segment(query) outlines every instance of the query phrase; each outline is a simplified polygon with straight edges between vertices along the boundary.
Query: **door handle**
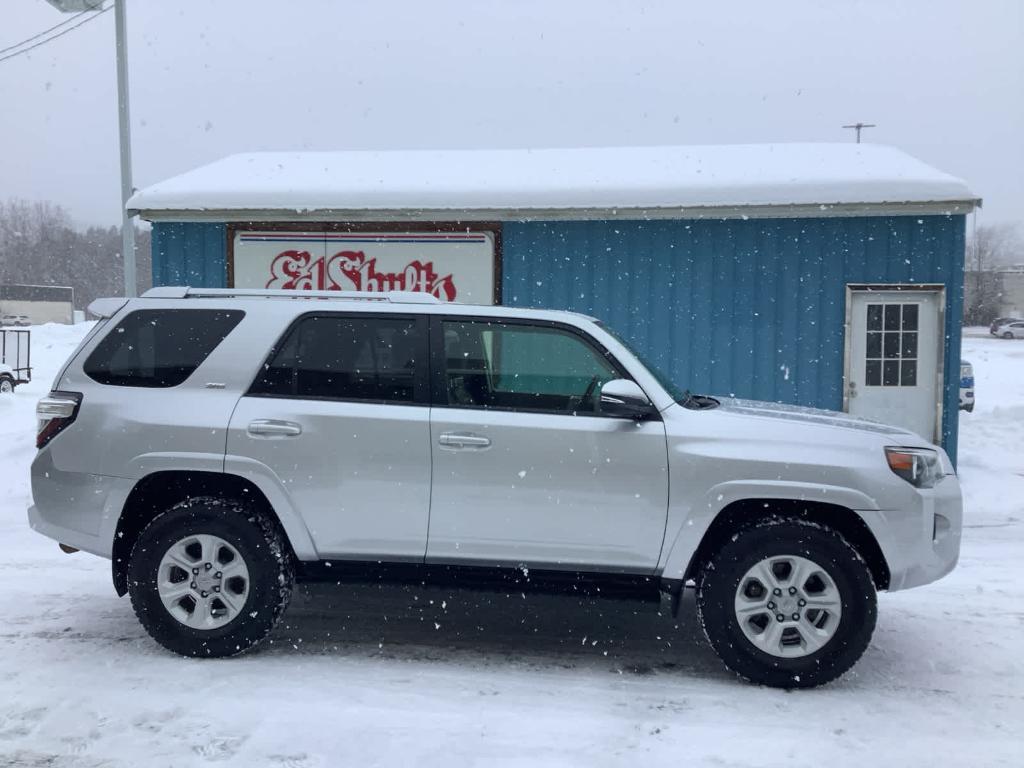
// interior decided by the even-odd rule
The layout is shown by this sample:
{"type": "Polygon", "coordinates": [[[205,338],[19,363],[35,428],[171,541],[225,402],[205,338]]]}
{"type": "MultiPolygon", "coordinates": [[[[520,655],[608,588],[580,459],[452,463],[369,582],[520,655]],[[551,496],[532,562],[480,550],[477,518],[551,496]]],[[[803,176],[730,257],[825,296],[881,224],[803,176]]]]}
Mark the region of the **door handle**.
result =
{"type": "Polygon", "coordinates": [[[250,435],[257,436],[296,436],[302,434],[302,428],[300,424],[288,421],[272,420],[254,420],[248,426],[247,430],[250,435]]]}
{"type": "Polygon", "coordinates": [[[491,446],[491,440],[487,437],[470,433],[450,432],[440,434],[438,442],[440,446],[452,448],[485,448],[491,446]]]}

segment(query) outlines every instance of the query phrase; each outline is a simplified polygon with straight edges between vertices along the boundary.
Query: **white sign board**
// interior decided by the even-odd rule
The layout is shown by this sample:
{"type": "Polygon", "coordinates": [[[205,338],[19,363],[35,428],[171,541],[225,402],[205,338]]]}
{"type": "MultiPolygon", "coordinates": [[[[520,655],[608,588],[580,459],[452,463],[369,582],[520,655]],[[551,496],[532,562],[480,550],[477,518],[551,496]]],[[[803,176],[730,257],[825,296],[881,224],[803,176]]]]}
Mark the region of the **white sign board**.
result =
{"type": "Polygon", "coordinates": [[[462,303],[489,304],[494,303],[495,251],[493,234],[489,232],[332,232],[236,231],[233,244],[233,287],[305,290],[339,290],[372,291],[402,290],[427,292],[442,300],[462,303]]]}

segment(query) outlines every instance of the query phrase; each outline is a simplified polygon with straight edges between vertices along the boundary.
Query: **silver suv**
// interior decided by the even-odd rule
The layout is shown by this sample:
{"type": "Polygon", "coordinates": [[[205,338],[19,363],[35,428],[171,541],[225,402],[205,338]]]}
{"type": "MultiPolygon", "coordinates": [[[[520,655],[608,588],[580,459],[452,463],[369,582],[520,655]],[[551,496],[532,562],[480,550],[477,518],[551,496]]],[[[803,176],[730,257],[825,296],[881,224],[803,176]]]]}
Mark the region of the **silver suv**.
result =
{"type": "Polygon", "coordinates": [[[568,312],[444,304],[415,292],[363,294],[159,288],[138,299],[101,299],[90,309],[103,318],[72,356],[39,406],[38,454],[32,466],[31,525],[69,550],[81,549],[111,559],[114,585],[155,640],[180,655],[219,657],[239,653],[264,639],[286,610],[294,582],[328,568],[333,580],[443,579],[480,587],[597,592],[611,587],[654,602],[667,592],[676,612],[683,587],[695,586],[698,615],[711,645],[729,668],[754,682],[783,687],[811,687],[837,678],[862,656],[876,623],[876,592],[924,585],[951,571],[958,558],[962,511],[960,485],[944,450],[906,431],[832,412],[695,395],[681,391],[598,320],[568,312]]]}

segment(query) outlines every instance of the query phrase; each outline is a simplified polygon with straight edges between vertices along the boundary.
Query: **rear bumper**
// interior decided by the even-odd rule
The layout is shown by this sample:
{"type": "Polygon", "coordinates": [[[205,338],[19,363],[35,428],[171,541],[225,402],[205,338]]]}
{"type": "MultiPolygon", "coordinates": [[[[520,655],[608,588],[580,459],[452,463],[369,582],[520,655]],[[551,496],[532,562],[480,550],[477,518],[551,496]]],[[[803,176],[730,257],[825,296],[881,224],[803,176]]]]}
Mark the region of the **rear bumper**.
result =
{"type": "Polygon", "coordinates": [[[28,510],[28,520],[33,530],[66,545],[107,558],[111,557],[114,532],[125,500],[134,482],[123,478],[57,470],[47,449],[43,449],[36,457],[31,468],[33,504],[28,510]]]}
{"type": "Polygon", "coordinates": [[[111,555],[111,541],[102,542],[99,537],[69,528],[44,517],[37,506],[33,505],[28,508],[28,518],[30,526],[33,530],[58,542],[80,550],[101,556],[109,559],[111,555]]]}
{"type": "Polygon", "coordinates": [[[952,571],[958,562],[962,532],[963,504],[959,482],[955,475],[948,475],[933,488],[916,491],[914,505],[906,509],[894,511],[863,511],[859,513],[874,531],[890,569],[889,591],[898,591],[934,582],[952,571]]]}

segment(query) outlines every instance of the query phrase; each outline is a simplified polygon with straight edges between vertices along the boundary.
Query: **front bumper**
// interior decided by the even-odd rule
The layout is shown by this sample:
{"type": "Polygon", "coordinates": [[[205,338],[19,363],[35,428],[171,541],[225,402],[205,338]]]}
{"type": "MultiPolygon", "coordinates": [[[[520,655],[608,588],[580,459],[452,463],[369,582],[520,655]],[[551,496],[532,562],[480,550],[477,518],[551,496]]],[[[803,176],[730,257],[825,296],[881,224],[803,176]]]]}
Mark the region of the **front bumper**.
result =
{"type": "Polygon", "coordinates": [[[915,490],[913,503],[907,508],[893,511],[859,511],[875,534],[890,569],[889,591],[904,590],[936,581],[952,571],[958,562],[962,532],[963,514],[963,500],[958,478],[954,475],[946,475],[934,488],[915,490]]]}

